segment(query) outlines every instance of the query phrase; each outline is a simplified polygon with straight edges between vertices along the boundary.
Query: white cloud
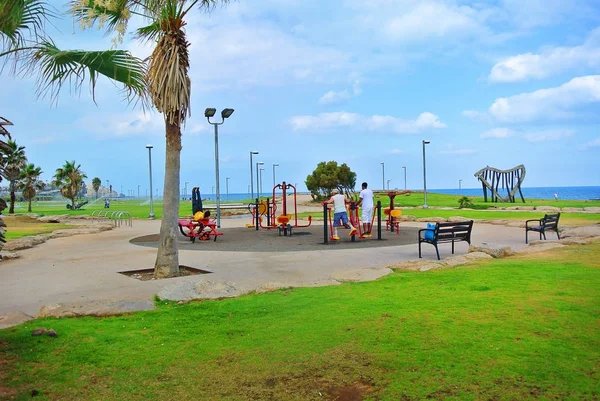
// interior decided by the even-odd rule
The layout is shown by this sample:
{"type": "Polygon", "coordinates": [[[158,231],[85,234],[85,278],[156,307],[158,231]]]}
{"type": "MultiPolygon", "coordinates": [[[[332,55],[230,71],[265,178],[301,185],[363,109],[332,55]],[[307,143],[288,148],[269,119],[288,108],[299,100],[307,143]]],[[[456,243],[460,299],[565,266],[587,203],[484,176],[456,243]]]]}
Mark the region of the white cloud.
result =
{"type": "Polygon", "coordinates": [[[397,133],[415,133],[434,128],[445,128],[447,125],[440,121],[438,116],[428,112],[421,113],[415,120],[406,120],[391,116],[382,116],[378,115],[368,116],[340,111],[341,112],[324,113],[314,116],[309,115],[299,116],[295,116],[290,119],[290,123],[294,131],[305,130],[325,130],[346,127],[365,130],[376,131],[389,131],[397,133]]]}
{"type": "Polygon", "coordinates": [[[494,128],[485,132],[480,135],[481,138],[507,138],[511,137],[515,135],[515,131],[507,128],[494,128]]]}
{"type": "Polygon", "coordinates": [[[545,130],[543,131],[529,132],[522,134],[523,138],[530,142],[534,142],[555,141],[574,135],[574,130],[545,130]]]}
{"type": "Polygon", "coordinates": [[[573,68],[590,67],[598,67],[600,64],[600,28],[593,31],[586,42],[582,45],[573,47],[556,47],[545,49],[539,54],[525,53],[503,59],[493,66],[488,78],[492,82],[514,82],[535,79],[542,79],[568,70],[573,68]]]}
{"type": "Polygon", "coordinates": [[[512,122],[522,122],[538,120],[559,119],[571,117],[575,114],[574,109],[580,106],[600,101],[600,74],[575,78],[561,86],[517,95],[509,97],[496,99],[489,109],[490,114],[499,121],[512,122]]]}
{"type": "Polygon", "coordinates": [[[156,134],[164,132],[164,120],[161,114],[153,111],[145,111],[147,112],[97,113],[91,114],[80,119],[73,124],[81,131],[96,134],[98,138],[142,136],[156,134]]]}
{"type": "Polygon", "coordinates": [[[582,150],[586,150],[592,148],[600,147],[600,137],[599,137],[585,144],[581,147],[582,150]]]}
{"type": "Polygon", "coordinates": [[[346,90],[340,91],[338,92],[334,91],[330,91],[324,94],[319,100],[319,104],[328,104],[339,103],[351,99],[352,97],[360,95],[362,92],[360,85],[360,83],[357,79],[352,86],[352,91],[346,90]]]}
{"type": "Polygon", "coordinates": [[[422,41],[429,38],[444,37],[450,35],[458,35],[463,36],[471,34],[480,29],[477,12],[475,9],[467,6],[454,6],[435,1],[422,1],[412,8],[384,22],[383,26],[384,31],[389,38],[400,41],[422,41]]]}

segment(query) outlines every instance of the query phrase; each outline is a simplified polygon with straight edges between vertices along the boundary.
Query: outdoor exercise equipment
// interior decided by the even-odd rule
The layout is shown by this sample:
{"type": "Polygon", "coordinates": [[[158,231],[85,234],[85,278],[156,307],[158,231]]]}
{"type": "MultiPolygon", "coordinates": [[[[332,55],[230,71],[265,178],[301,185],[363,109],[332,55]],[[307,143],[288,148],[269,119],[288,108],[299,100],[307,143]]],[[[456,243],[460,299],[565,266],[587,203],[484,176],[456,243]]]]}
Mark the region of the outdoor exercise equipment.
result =
{"type": "MultiPolygon", "coordinates": [[[[336,241],[333,236],[334,231],[333,228],[333,205],[323,201],[324,236],[324,244],[328,244],[331,241],[336,241]]],[[[347,209],[349,213],[349,219],[352,224],[358,231],[358,235],[359,239],[366,239],[362,235],[360,219],[359,218],[359,208],[353,200],[349,205],[347,209]]],[[[377,201],[376,207],[377,215],[377,240],[382,240],[381,225],[381,201],[377,201]]],[[[351,242],[355,242],[356,238],[356,234],[351,236],[351,242]]],[[[374,219],[375,214],[373,216],[374,219]]]]}
{"type": "Polygon", "coordinates": [[[484,199],[487,203],[487,191],[489,188],[491,195],[491,202],[510,202],[515,203],[515,196],[517,189],[524,204],[525,202],[521,189],[521,185],[524,180],[526,173],[525,167],[522,164],[508,170],[501,170],[487,166],[474,174],[482,184],[484,199]],[[507,192],[507,196],[504,197],[499,194],[498,190],[499,186],[507,192]]]}
{"type": "Polygon", "coordinates": [[[202,201],[200,194],[199,187],[194,187],[192,190],[192,211],[193,215],[192,219],[178,219],[178,226],[182,235],[189,238],[192,243],[195,242],[196,238],[202,241],[209,241],[212,237],[215,242],[218,236],[222,236],[223,232],[217,232],[216,221],[210,218],[210,211],[203,211],[202,201]]]}
{"type": "Polygon", "coordinates": [[[253,218],[252,224],[246,224],[250,228],[255,227],[256,229],[263,228],[270,229],[277,228],[280,236],[291,236],[293,228],[308,227],[312,224],[312,216],[308,215],[308,224],[299,224],[298,218],[297,201],[297,191],[295,186],[284,181],[283,183],[275,185],[272,192],[272,198],[261,201],[257,198],[255,203],[249,205],[249,210],[251,211],[253,218]],[[293,190],[294,198],[294,215],[288,214],[287,195],[287,190],[293,190]],[[281,189],[282,193],[281,198],[282,198],[281,213],[277,215],[276,191],[281,189]]]}
{"type": "Polygon", "coordinates": [[[386,222],[386,231],[396,231],[397,234],[399,234],[400,222],[399,218],[402,216],[402,211],[399,209],[395,209],[394,198],[399,195],[407,194],[411,194],[413,192],[409,190],[402,191],[389,191],[387,194],[390,200],[390,204],[389,208],[384,209],[384,213],[387,217],[386,222]]]}

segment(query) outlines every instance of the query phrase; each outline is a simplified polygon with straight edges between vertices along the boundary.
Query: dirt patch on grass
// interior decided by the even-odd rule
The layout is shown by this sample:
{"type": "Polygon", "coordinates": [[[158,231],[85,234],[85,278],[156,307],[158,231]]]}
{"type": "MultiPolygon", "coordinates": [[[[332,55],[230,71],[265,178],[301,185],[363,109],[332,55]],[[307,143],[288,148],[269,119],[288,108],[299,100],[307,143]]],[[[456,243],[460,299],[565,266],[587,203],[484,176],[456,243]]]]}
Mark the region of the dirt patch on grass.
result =
{"type": "MultiPolygon", "coordinates": [[[[138,280],[145,281],[154,280],[158,280],[154,275],[154,268],[137,270],[127,271],[123,271],[119,273],[138,280]]],[[[179,277],[212,273],[210,271],[204,270],[182,265],[179,265],[179,275],[175,277],[179,277]]]]}
{"type": "Polygon", "coordinates": [[[59,223],[47,223],[41,222],[29,216],[21,215],[14,216],[2,216],[7,226],[6,237],[8,241],[30,235],[50,233],[56,230],[73,227],[72,225],[59,223]]]}

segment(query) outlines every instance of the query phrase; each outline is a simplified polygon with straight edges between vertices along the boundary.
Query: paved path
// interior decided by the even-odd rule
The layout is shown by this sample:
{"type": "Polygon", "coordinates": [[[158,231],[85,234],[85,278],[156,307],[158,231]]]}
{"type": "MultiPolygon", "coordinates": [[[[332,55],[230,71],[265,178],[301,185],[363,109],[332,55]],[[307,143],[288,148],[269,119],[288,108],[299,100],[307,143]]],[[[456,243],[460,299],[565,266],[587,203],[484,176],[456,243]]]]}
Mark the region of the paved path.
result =
{"type": "MultiPolygon", "coordinates": [[[[102,233],[54,239],[28,250],[19,251],[23,258],[0,263],[0,315],[17,310],[36,316],[41,306],[56,303],[69,303],[115,299],[151,299],[164,286],[178,280],[196,281],[209,279],[213,281],[232,281],[242,290],[250,291],[268,282],[293,283],[298,286],[309,285],[316,281],[327,280],[334,271],[353,268],[370,268],[418,258],[418,249],[416,244],[356,249],[329,249],[294,252],[229,252],[180,250],[180,264],[211,271],[212,274],[183,277],[153,281],[138,281],[117,272],[152,268],[155,260],[156,249],[135,245],[129,242],[132,238],[159,232],[160,221],[134,221],[133,227],[123,227],[102,233]]],[[[494,225],[475,224],[472,235],[475,244],[485,242],[519,249],[525,247],[523,229],[494,225]]],[[[222,219],[222,227],[243,227],[247,221],[243,219],[222,219]]],[[[424,244],[423,257],[432,260],[436,259],[434,247],[424,244]]],[[[469,246],[465,242],[456,245],[456,254],[465,254],[469,246]]],[[[442,244],[440,250],[442,257],[450,256],[450,244],[442,244]]],[[[402,223],[402,226],[423,227],[426,223],[402,223]]],[[[225,236],[218,241],[228,241],[225,236]]]]}

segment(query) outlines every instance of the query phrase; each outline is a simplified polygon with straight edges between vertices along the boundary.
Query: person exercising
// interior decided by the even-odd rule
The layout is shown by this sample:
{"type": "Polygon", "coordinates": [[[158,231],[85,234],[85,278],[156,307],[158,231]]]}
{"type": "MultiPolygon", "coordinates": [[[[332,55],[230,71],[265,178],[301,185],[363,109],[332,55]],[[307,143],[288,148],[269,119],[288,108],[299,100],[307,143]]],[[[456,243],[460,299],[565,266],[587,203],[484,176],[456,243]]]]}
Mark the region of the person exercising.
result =
{"type": "Polygon", "coordinates": [[[362,206],[363,235],[364,238],[369,238],[373,235],[371,233],[372,229],[372,219],[374,203],[373,201],[374,197],[372,190],[368,189],[368,185],[367,182],[362,182],[362,189],[359,196],[360,198],[358,202],[357,201],[357,206],[362,206]]]}
{"type": "Polygon", "coordinates": [[[347,213],[346,204],[350,203],[337,189],[333,189],[331,198],[327,201],[324,202],[328,204],[333,203],[334,207],[334,218],[333,227],[334,231],[333,240],[339,240],[340,238],[338,235],[338,227],[341,219],[343,225],[350,225],[350,231],[349,235],[352,236],[356,234],[357,230],[352,224],[349,220],[347,213]]]}

